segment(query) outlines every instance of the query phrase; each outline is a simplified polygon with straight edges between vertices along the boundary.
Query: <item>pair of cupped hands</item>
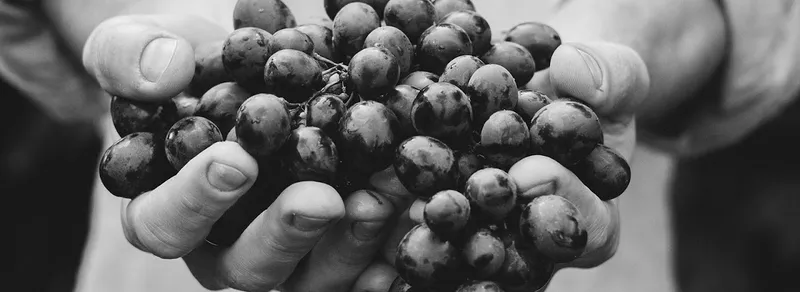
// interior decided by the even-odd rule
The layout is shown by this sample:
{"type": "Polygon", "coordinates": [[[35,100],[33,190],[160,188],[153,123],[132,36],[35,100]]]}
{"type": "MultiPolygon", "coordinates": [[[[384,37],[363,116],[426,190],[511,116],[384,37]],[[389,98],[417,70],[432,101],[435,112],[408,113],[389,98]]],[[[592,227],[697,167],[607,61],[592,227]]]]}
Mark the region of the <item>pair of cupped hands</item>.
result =
{"type": "MultiPolygon", "coordinates": [[[[340,194],[330,186],[314,182],[298,183],[284,190],[274,203],[254,220],[235,243],[228,247],[211,246],[205,239],[213,224],[252,186],[258,175],[258,163],[235,142],[218,142],[195,157],[173,177],[155,189],[124,204],[121,219],[126,239],[138,249],[165,259],[181,258],[201,285],[212,290],[228,288],[251,291],[266,291],[278,287],[283,291],[387,291],[397,275],[392,265],[396,247],[403,235],[416,224],[410,219],[408,209],[415,198],[396,179],[385,173],[373,175],[371,182],[378,195],[373,197],[364,192],[340,194]]],[[[165,100],[174,96],[187,86],[194,73],[194,47],[202,43],[224,39],[230,32],[200,17],[177,15],[126,15],[105,20],[93,31],[84,48],[83,59],[85,68],[108,93],[145,101],[165,100]]],[[[586,101],[598,114],[602,121],[606,144],[630,160],[635,144],[634,107],[648,94],[649,78],[645,64],[636,52],[628,47],[606,42],[571,42],[570,36],[561,34],[566,42],[554,52],[550,68],[536,73],[528,87],[553,95],[567,95],[586,101]]],[[[568,169],[545,156],[530,156],[518,162],[511,173],[521,191],[533,195],[557,194],[571,201],[582,213],[589,240],[584,254],[579,258],[556,268],[590,268],[600,265],[614,255],[619,242],[620,224],[617,200],[601,201],[568,169]]]]}

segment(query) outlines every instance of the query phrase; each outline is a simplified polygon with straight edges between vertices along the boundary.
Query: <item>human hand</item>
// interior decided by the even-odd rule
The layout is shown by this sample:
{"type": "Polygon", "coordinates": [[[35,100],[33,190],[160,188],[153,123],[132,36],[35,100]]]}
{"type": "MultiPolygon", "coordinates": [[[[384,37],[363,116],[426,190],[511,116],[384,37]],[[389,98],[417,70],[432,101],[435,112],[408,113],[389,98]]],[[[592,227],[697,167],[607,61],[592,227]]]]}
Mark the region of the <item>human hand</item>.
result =
{"type": "MultiPolygon", "coordinates": [[[[123,206],[122,221],[125,236],[130,243],[141,250],[166,259],[182,258],[198,282],[209,289],[269,290],[280,285],[284,291],[349,291],[355,282],[355,288],[371,285],[381,274],[356,281],[361,273],[372,261],[387,234],[385,226],[393,215],[395,207],[382,194],[361,191],[351,194],[344,200],[336,190],[325,184],[313,182],[297,183],[284,190],[267,209],[254,220],[230,247],[214,246],[204,241],[216,221],[250,190],[257,178],[270,180],[269,176],[259,176],[259,164],[235,142],[218,142],[197,155],[174,176],[151,191],[140,195],[123,206]]],[[[202,43],[224,39],[229,32],[202,18],[180,15],[129,15],[109,19],[96,27],[85,46],[83,59],[86,69],[108,93],[142,101],[158,102],[175,96],[188,85],[194,73],[194,47],[202,43]]]]}

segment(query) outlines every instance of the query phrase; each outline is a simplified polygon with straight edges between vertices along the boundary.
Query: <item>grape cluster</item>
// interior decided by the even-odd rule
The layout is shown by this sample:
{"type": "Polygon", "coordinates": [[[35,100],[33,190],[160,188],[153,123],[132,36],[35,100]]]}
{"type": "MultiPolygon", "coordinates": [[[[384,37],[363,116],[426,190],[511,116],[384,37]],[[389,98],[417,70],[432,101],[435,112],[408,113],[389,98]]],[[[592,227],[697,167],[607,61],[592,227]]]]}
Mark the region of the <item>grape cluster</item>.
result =
{"type": "Polygon", "coordinates": [[[546,155],[570,169],[602,200],[616,199],[628,186],[631,169],[619,153],[604,145],[600,119],[588,105],[570,97],[548,96],[538,91],[521,89],[537,71],[548,68],[553,51],[562,43],[556,30],[537,22],[518,23],[495,42],[489,25],[470,0],[324,0],[327,21],[298,25],[290,9],[280,0],[238,0],[233,17],[235,30],[223,41],[202,44],[195,48],[195,75],[183,93],[162,103],[141,102],[115,95],[110,106],[113,125],[122,138],[109,147],[102,156],[99,171],[102,183],[113,195],[131,199],[160,185],[206,148],[222,140],[235,141],[259,162],[259,177],[252,188],[217,222],[206,240],[215,245],[231,245],[254,218],[264,211],[287,186],[300,181],[318,181],[333,185],[342,195],[370,188],[369,179],[375,173],[391,171],[405,188],[419,197],[421,222],[407,233],[398,246],[395,265],[400,274],[391,291],[533,291],[547,284],[557,263],[572,261],[583,253],[588,239],[579,209],[556,194],[534,197],[519,191],[509,172],[515,163],[530,155],[546,155]]]}

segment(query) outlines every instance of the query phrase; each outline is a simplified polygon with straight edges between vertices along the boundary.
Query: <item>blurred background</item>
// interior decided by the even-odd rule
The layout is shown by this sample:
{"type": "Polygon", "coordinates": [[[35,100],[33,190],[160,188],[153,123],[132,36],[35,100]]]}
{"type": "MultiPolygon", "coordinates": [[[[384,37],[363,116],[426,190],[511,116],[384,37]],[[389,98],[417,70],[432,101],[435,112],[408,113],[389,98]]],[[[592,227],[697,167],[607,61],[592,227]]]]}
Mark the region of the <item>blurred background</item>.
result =
{"type": "MultiPolygon", "coordinates": [[[[600,267],[588,270],[563,270],[556,275],[548,291],[642,291],[659,292],[674,291],[671,266],[671,249],[670,220],[665,192],[672,163],[671,158],[644,147],[637,150],[632,162],[633,180],[627,192],[621,198],[622,233],[620,245],[615,257],[600,267]]],[[[205,291],[193,278],[181,260],[163,260],[135,249],[125,239],[121,230],[120,217],[121,200],[109,194],[97,179],[94,190],[92,226],[76,292],[99,292],[116,291],[120,292],[205,291]]],[[[560,0],[473,0],[478,12],[486,17],[495,34],[508,29],[515,24],[524,21],[544,21],[560,0]]],[[[293,12],[299,25],[314,18],[326,17],[322,0],[284,0],[293,12]]],[[[106,117],[103,124],[105,137],[104,149],[119,138],[110,122],[110,118],[106,117]]],[[[234,4],[235,0],[225,0],[234,4]]]]}

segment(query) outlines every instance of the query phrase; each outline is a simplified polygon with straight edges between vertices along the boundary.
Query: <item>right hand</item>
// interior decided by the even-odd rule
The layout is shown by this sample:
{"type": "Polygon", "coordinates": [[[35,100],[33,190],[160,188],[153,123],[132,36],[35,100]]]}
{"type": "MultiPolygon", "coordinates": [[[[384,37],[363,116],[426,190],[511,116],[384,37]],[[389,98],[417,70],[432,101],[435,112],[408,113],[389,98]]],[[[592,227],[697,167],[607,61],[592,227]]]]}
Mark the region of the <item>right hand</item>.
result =
{"type": "MultiPolygon", "coordinates": [[[[395,276],[392,267],[372,261],[388,234],[388,222],[393,219],[396,207],[384,196],[376,193],[357,192],[343,200],[341,195],[329,185],[313,182],[297,183],[284,190],[271,206],[254,220],[232,246],[224,248],[211,245],[204,240],[215,222],[252,186],[258,175],[258,163],[235,142],[219,142],[208,148],[193,159],[174,176],[155,189],[139,196],[123,206],[122,221],[125,236],[131,244],[141,250],[165,259],[182,258],[200,284],[208,289],[270,290],[279,286],[286,291],[373,291],[386,290],[395,276]]],[[[224,39],[229,32],[204,19],[181,15],[129,15],[112,18],[100,24],[93,32],[85,46],[83,55],[85,68],[107,92],[143,101],[159,101],[172,97],[189,84],[194,68],[194,45],[224,39]],[[165,40],[160,47],[147,48],[153,39],[165,40]]]]}

